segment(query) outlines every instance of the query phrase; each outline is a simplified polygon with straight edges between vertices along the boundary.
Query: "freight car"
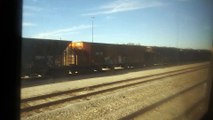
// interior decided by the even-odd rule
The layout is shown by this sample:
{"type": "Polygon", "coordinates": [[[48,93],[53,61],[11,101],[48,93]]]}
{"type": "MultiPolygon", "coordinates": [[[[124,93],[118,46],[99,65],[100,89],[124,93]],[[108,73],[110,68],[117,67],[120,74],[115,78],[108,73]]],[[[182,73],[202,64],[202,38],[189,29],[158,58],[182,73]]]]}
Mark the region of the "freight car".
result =
{"type": "Polygon", "coordinates": [[[160,65],[185,64],[195,62],[209,61],[211,53],[207,50],[182,49],[167,47],[154,47],[135,45],[129,45],[107,44],[101,43],[79,42],[64,41],[54,40],[34,39],[28,38],[24,38],[22,42],[22,64],[21,66],[22,76],[28,77],[33,76],[41,77],[46,77],[50,76],[52,77],[59,76],[81,72],[82,73],[92,71],[103,71],[104,68],[113,69],[117,67],[128,68],[149,66],[160,65]]]}
{"type": "Polygon", "coordinates": [[[136,45],[121,45],[109,44],[99,43],[79,42],[71,42],[65,51],[65,56],[68,56],[63,60],[67,63],[64,65],[69,66],[69,73],[73,73],[77,71],[81,71],[82,72],[90,70],[98,71],[102,71],[103,68],[107,68],[114,69],[114,68],[119,66],[124,68],[137,67],[147,66],[160,65],[165,65],[189,63],[195,62],[208,61],[210,58],[210,51],[206,50],[181,49],[176,48],[164,47],[151,47],[136,45]]]}
{"type": "Polygon", "coordinates": [[[24,38],[22,40],[22,44],[21,63],[21,77],[24,78],[38,77],[42,77],[49,74],[54,74],[54,72],[58,74],[58,73],[62,73],[64,72],[63,57],[63,52],[65,49],[70,43],[70,41],[54,40],[44,39],[24,38]]]}
{"type": "Polygon", "coordinates": [[[119,45],[105,44],[97,43],[79,42],[75,42],[70,44],[68,48],[66,50],[66,56],[68,56],[65,60],[67,66],[70,66],[70,71],[74,72],[80,70],[82,73],[82,70],[96,70],[101,71],[102,68],[108,68],[112,69],[117,66],[128,67],[135,65],[133,66],[139,66],[144,65],[145,61],[144,56],[146,51],[146,47],[143,46],[137,47],[129,45],[119,45]]]}

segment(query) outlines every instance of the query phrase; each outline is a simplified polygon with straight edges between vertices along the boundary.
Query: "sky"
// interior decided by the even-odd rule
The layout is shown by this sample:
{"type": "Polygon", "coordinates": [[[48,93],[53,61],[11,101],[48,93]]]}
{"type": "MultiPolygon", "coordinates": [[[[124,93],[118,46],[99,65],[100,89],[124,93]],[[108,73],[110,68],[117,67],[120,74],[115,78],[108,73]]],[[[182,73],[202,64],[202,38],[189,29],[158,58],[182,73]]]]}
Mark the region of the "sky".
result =
{"type": "Polygon", "coordinates": [[[149,46],[161,46],[182,48],[203,49],[209,49],[212,47],[213,39],[213,2],[210,0],[23,0],[22,29],[22,37],[27,38],[41,38],[58,40],[96,42],[101,43],[126,44],[133,44],[149,46]],[[93,40],[92,37],[92,28],[93,30],[93,40]]]}

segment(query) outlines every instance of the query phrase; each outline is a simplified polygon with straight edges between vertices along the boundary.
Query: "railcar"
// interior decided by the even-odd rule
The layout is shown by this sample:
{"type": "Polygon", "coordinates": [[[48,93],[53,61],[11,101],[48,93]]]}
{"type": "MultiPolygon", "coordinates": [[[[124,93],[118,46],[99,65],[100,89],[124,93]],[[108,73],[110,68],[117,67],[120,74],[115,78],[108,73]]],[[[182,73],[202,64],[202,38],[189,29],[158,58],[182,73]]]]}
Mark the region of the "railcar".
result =
{"type": "Polygon", "coordinates": [[[210,51],[206,50],[181,49],[177,48],[165,47],[153,47],[134,45],[124,45],[108,44],[100,43],[78,42],[72,42],[66,50],[66,56],[70,56],[65,59],[67,67],[68,65],[69,67],[71,72],[85,70],[97,70],[101,71],[102,68],[108,68],[112,69],[119,66],[126,68],[133,67],[151,66],[158,65],[165,65],[180,64],[196,62],[206,61],[210,59],[210,51]]]}
{"type": "Polygon", "coordinates": [[[145,58],[144,56],[146,51],[146,47],[142,46],[121,45],[107,44],[99,43],[79,42],[72,42],[66,50],[66,55],[64,56],[68,56],[70,57],[66,57],[65,61],[67,66],[70,66],[71,70],[75,71],[78,70],[88,70],[86,69],[95,70],[100,70],[103,68],[108,68],[112,69],[119,66],[122,67],[126,67],[141,66],[145,64],[145,58]]]}
{"type": "Polygon", "coordinates": [[[154,56],[150,58],[151,60],[151,65],[162,65],[173,64],[177,63],[177,60],[179,56],[178,57],[178,52],[179,52],[177,48],[161,47],[152,47],[154,55],[152,55],[154,56]]]}
{"type": "Polygon", "coordinates": [[[42,76],[49,74],[54,74],[54,71],[58,71],[58,73],[64,69],[63,60],[63,52],[65,48],[69,45],[70,41],[65,41],[42,39],[27,38],[23,38],[22,40],[22,44],[21,63],[21,76],[24,78],[29,78],[33,76],[41,77],[42,76]]]}
{"type": "Polygon", "coordinates": [[[30,75],[33,76],[37,75],[44,76],[51,76],[51,77],[77,73],[80,72],[82,73],[92,71],[103,71],[104,68],[113,69],[117,67],[126,68],[149,66],[162,65],[183,64],[195,62],[210,61],[211,52],[207,50],[180,49],[179,48],[163,47],[144,46],[136,45],[127,45],[109,44],[101,43],[79,42],[73,42],[69,41],[40,39],[24,38],[22,41],[22,59],[21,68],[22,76],[30,75]]]}

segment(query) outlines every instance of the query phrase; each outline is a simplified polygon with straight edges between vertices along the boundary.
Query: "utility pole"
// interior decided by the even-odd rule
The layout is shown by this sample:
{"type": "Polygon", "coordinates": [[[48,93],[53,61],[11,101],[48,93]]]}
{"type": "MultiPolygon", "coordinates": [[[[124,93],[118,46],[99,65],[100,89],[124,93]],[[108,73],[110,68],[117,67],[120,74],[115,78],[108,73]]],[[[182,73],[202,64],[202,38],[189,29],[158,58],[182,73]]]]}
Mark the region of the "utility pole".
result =
{"type": "Polygon", "coordinates": [[[95,17],[93,17],[95,16],[91,17],[92,21],[92,43],[93,41],[93,21],[95,17]]]}

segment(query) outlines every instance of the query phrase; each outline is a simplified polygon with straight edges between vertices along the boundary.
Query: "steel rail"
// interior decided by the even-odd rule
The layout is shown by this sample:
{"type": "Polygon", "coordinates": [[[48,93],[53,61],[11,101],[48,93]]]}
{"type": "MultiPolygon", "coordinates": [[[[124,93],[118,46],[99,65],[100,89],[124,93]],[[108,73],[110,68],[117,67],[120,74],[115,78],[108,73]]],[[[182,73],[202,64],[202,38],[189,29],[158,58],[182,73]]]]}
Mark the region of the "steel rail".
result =
{"type": "MultiPolygon", "coordinates": [[[[201,70],[202,69],[206,67],[204,66],[202,66],[197,67],[192,67],[197,69],[194,69],[190,68],[184,69],[185,70],[187,71],[179,70],[178,70],[179,73],[176,73],[175,74],[174,72],[177,72],[177,71],[172,71],[174,74],[170,75],[164,76],[159,77],[150,79],[145,81],[141,81],[136,83],[126,84],[128,85],[123,85],[111,88],[98,91],[86,94],[75,96],[74,96],[67,98],[59,100],[53,101],[50,102],[37,105],[23,108],[22,107],[21,112],[28,112],[33,110],[47,107],[55,105],[69,101],[80,99],[95,95],[111,91],[116,90],[127,87],[134,86],[140,84],[149,82],[164,78],[174,76],[185,73],[201,70]],[[193,70],[188,70],[191,69],[193,70]],[[183,72],[180,72],[181,71],[183,72]]],[[[126,80],[126,82],[132,80],[140,79],[145,78],[149,78],[146,76],[142,77],[134,78],[126,80]]],[[[149,77],[156,76],[156,74],[155,75],[149,75],[149,77]]],[[[103,85],[99,85],[99,87],[103,87],[103,85]]],[[[169,74],[167,73],[172,73],[171,71],[169,72],[166,73],[169,74]]],[[[81,90],[83,90],[86,88],[83,89],[81,87],[81,90]]],[[[74,91],[79,91],[78,89],[74,91]]],[[[158,75],[163,75],[161,74],[157,74],[158,75]]],[[[108,84],[111,85],[111,84],[112,83],[108,84]]],[[[98,86],[97,84],[96,88],[98,86]]],[[[47,96],[49,97],[48,94],[47,96]]],[[[117,81],[116,83],[118,83],[117,81]]],[[[89,87],[85,87],[87,88],[89,87]]],[[[64,92],[63,94],[65,94],[64,92]]]]}
{"type": "Polygon", "coordinates": [[[36,100],[43,99],[56,96],[64,94],[68,94],[69,93],[82,91],[90,89],[93,89],[105,86],[112,85],[120,83],[122,83],[135,80],[142,79],[155,76],[167,74],[181,71],[190,69],[199,68],[204,68],[208,65],[200,65],[202,66],[198,66],[187,68],[182,69],[178,70],[170,71],[167,72],[154,74],[140,77],[127,79],[126,80],[122,80],[113,82],[100,84],[91,86],[84,87],[70,90],[62,91],[60,92],[47,94],[33,97],[21,99],[21,103],[28,102],[28,101],[32,101],[36,100]]]}
{"type": "MultiPolygon", "coordinates": [[[[184,93],[191,90],[192,89],[193,89],[205,83],[206,82],[208,81],[206,80],[199,82],[194,85],[179,92],[173,95],[167,97],[147,107],[139,110],[122,118],[118,119],[121,120],[131,120],[140,115],[145,113],[145,112],[149,111],[157,106],[158,106],[163,103],[168,101],[175,97],[184,93]]],[[[199,100],[198,102],[200,102],[199,100]]]]}

